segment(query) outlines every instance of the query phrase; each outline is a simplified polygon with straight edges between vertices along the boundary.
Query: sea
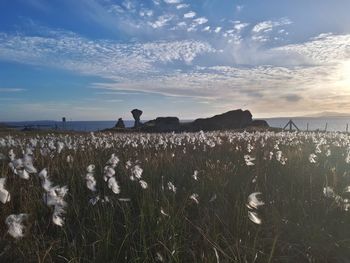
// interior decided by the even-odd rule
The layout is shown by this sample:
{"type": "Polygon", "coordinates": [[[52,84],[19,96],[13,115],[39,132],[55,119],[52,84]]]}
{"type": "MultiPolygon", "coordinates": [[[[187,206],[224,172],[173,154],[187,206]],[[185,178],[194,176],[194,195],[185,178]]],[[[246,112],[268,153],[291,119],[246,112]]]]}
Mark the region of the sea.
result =
{"type": "MultiPolygon", "coordinates": [[[[350,124],[350,117],[315,117],[311,118],[307,117],[295,117],[293,118],[286,117],[282,118],[269,118],[265,119],[271,127],[282,128],[287,124],[291,118],[296,125],[300,130],[318,131],[316,130],[325,131],[323,130],[332,131],[338,131],[342,132],[346,131],[347,124],[350,124]]],[[[8,126],[21,130],[25,128],[40,129],[47,130],[51,129],[64,130],[80,131],[85,132],[91,132],[100,131],[105,129],[114,127],[117,121],[68,121],[64,123],[56,121],[23,121],[21,122],[3,122],[8,126]]],[[[124,121],[126,127],[132,127],[135,121],[129,120],[124,121]]],[[[187,122],[192,120],[185,120],[182,122],[187,122]]]]}

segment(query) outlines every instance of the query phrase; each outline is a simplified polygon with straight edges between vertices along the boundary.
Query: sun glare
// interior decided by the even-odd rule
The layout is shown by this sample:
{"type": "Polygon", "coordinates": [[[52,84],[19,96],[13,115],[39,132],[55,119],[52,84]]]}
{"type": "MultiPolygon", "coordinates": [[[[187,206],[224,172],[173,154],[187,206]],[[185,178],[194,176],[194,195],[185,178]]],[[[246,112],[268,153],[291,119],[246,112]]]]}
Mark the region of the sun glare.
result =
{"type": "Polygon", "coordinates": [[[345,85],[346,88],[350,88],[350,60],[348,60],[342,63],[341,72],[341,78],[340,82],[344,85],[345,85]]]}

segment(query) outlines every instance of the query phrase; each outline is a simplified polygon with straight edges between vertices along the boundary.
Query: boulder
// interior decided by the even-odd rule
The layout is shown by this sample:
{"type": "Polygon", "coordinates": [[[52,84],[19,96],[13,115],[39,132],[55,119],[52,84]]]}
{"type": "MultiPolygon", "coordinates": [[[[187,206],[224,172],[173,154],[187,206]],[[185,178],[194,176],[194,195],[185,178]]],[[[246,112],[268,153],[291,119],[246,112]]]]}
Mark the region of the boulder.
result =
{"type": "Polygon", "coordinates": [[[131,112],[135,121],[134,126],[134,128],[136,128],[140,127],[140,116],[141,116],[143,112],[141,110],[137,109],[133,109],[131,112]]]}
{"type": "Polygon", "coordinates": [[[121,119],[123,118],[119,118],[115,126],[115,128],[121,129],[125,129],[125,125],[123,120],[121,119]]]}
{"type": "Polygon", "coordinates": [[[244,111],[240,110],[235,110],[231,111],[218,115],[208,118],[201,119],[197,119],[192,123],[189,126],[192,131],[197,131],[201,130],[206,131],[220,130],[237,129],[246,127],[252,123],[252,114],[248,110],[244,111]]]}
{"type": "Polygon", "coordinates": [[[142,129],[143,131],[152,132],[166,132],[179,131],[180,129],[180,122],[178,118],[176,117],[158,117],[154,120],[152,120],[147,122],[143,124],[142,129]]]}
{"type": "Polygon", "coordinates": [[[180,127],[180,122],[178,118],[176,117],[158,117],[157,119],[156,117],[155,124],[156,128],[161,132],[176,131],[178,131],[180,127]]]}

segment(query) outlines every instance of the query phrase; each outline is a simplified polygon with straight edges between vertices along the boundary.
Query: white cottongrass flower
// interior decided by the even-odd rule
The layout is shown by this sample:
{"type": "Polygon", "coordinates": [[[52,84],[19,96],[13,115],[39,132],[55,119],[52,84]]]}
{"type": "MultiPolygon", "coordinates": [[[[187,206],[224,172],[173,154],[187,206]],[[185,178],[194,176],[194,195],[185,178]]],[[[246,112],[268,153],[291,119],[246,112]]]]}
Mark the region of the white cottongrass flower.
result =
{"type": "Polygon", "coordinates": [[[64,208],[64,206],[60,205],[55,205],[54,210],[52,217],[52,220],[54,224],[62,227],[64,224],[64,219],[63,214],[65,213],[64,208]]]}
{"type": "Polygon", "coordinates": [[[198,178],[198,173],[200,173],[196,170],[195,170],[192,176],[194,180],[196,180],[197,182],[198,178]]]}
{"type": "Polygon", "coordinates": [[[248,196],[247,204],[246,204],[249,209],[257,209],[261,206],[265,205],[265,203],[257,196],[261,195],[261,192],[254,192],[248,196]]]}
{"type": "Polygon", "coordinates": [[[143,170],[139,165],[135,165],[131,170],[132,176],[133,176],[138,179],[141,179],[143,171],[143,170]]]}
{"type": "Polygon", "coordinates": [[[175,186],[172,182],[169,181],[167,185],[169,190],[170,190],[175,193],[176,193],[177,188],[175,186]]]}
{"type": "Polygon", "coordinates": [[[170,217],[169,214],[166,213],[163,209],[162,207],[160,210],[160,212],[163,216],[170,217]]]}
{"type": "Polygon", "coordinates": [[[10,149],[8,154],[10,161],[14,161],[14,160],[16,156],[13,150],[14,149],[10,149]]]}
{"type": "Polygon", "coordinates": [[[328,158],[331,154],[331,150],[329,149],[328,148],[325,154],[328,158]]]}
{"type": "Polygon", "coordinates": [[[46,192],[44,195],[44,201],[46,205],[50,207],[54,206],[54,211],[52,217],[52,219],[53,223],[59,226],[63,226],[64,222],[64,218],[63,215],[65,212],[64,208],[68,205],[67,204],[64,200],[64,198],[68,192],[68,187],[66,186],[61,187],[57,186],[51,187],[52,183],[50,182],[48,178],[46,169],[44,169],[39,175],[42,180],[42,185],[46,192]]]}
{"type": "Polygon", "coordinates": [[[64,207],[67,205],[65,201],[64,200],[65,195],[68,193],[68,187],[66,186],[61,187],[57,186],[55,186],[50,189],[44,195],[44,202],[45,202],[47,206],[54,206],[58,205],[64,207]]]}
{"type": "Polygon", "coordinates": [[[199,195],[195,193],[193,193],[190,197],[191,201],[192,200],[197,204],[199,204],[198,197],[199,199],[199,195]]]}
{"type": "MultiPolygon", "coordinates": [[[[282,155],[282,151],[277,151],[276,154],[276,159],[277,161],[281,161],[282,155]]],[[[270,155],[271,156],[274,154],[271,152],[270,155]]]]}
{"type": "Polygon", "coordinates": [[[0,178],[0,200],[4,205],[5,203],[10,201],[10,194],[4,187],[4,186],[6,182],[6,178],[0,178]]]}
{"type": "Polygon", "coordinates": [[[316,163],[316,161],[317,155],[313,153],[309,155],[309,162],[312,163],[316,163]]]}
{"type": "Polygon", "coordinates": [[[125,164],[125,168],[128,169],[132,166],[132,164],[130,160],[128,160],[125,164]]]}
{"type": "Polygon", "coordinates": [[[109,178],[108,182],[108,186],[115,194],[119,194],[120,192],[120,188],[117,181],[116,181],[115,177],[110,177],[112,178],[109,178]]]}
{"type": "Polygon", "coordinates": [[[20,238],[24,236],[25,227],[22,222],[28,218],[28,214],[22,213],[20,214],[12,214],[7,217],[5,221],[5,222],[8,227],[8,233],[14,238],[20,238]]]}
{"type": "Polygon", "coordinates": [[[164,262],[164,259],[162,255],[158,252],[156,254],[156,260],[160,262],[164,262]]]}
{"type": "Polygon", "coordinates": [[[87,173],[86,178],[85,176],[86,184],[87,188],[92,191],[95,192],[96,190],[96,181],[92,173],[87,173]]]}
{"type": "Polygon", "coordinates": [[[64,148],[65,144],[62,142],[57,142],[57,152],[60,153],[61,153],[61,152],[64,148]]]}
{"type": "Polygon", "coordinates": [[[144,180],[140,180],[139,182],[141,186],[143,189],[147,189],[148,187],[147,181],[146,183],[144,180]]]}
{"type": "Polygon", "coordinates": [[[350,151],[349,151],[345,159],[345,161],[348,165],[350,162],[350,151]]]}
{"type": "Polygon", "coordinates": [[[88,189],[94,192],[96,191],[96,181],[94,177],[95,165],[92,164],[87,167],[87,173],[85,177],[86,183],[88,189]]]}
{"type": "Polygon", "coordinates": [[[33,166],[33,158],[29,155],[24,155],[24,158],[22,160],[23,164],[23,168],[30,174],[35,173],[37,173],[37,169],[33,166]]]}
{"type": "Polygon", "coordinates": [[[108,160],[107,164],[111,165],[113,168],[116,167],[120,160],[119,159],[116,155],[115,157],[115,154],[112,154],[110,159],[108,160]]]}
{"type": "Polygon", "coordinates": [[[87,173],[94,173],[95,171],[95,165],[91,164],[87,167],[87,173]]]}
{"type": "Polygon", "coordinates": [[[323,192],[324,196],[328,198],[334,198],[336,195],[333,189],[334,188],[332,188],[328,186],[326,187],[324,187],[323,192]]]}
{"type": "Polygon", "coordinates": [[[73,163],[74,160],[72,156],[71,155],[67,155],[66,159],[67,163],[73,163]]]}
{"type": "Polygon", "coordinates": [[[350,191],[350,186],[348,186],[344,188],[344,193],[349,193],[350,191]]]}
{"type": "Polygon", "coordinates": [[[37,171],[32,162],[32,156],[26,154],[23,158],[15,159],[13,154],[11,158],[11,150],[9,155],[11,160],[11,161],[9,164],[9,166],[15,175],[18,175],[20,178],[28,180],[29,179],[29,175],[33,173],[37,173],[37,171]]]}
{"type": "Polygon", "coordinates": [[[256,159],[254,158],[249,155],[244,155],[244,159],[246,163],[247,166],[251,166],[256,165],[252,162],[256,159]]]}
{"type": "Polygon", "coordinates": [[[262,223],[262,219],[260,218],[259,217],[257,213],[257,212],[252,211],[248,211],[248,217],[252,222],[256,224],[260,224],[262,223]]]}
{"type": "Polygon", "coordinates": [[[109,179],[110,178],[114,176],[116,172],[115,172],[114,168],[109,166],[105,166],[104,171],[104,181],[108,181],[109,179]]]}
{"type": "Polygon", "coordinates": [[[42,188],[46,191],[48,192],[52,187],[52,183],[49,178],[47,173],[47,169],[45,167],[38,175],[41,180],[42,188]]]}
{"type": "Polygon", "coordinates": [[[283,155],[282,151],[277,151],[276,154],[276,160],[278,161],[283,165],[285,165],[287,160],[287,158],[283,156],[283,155]]]}

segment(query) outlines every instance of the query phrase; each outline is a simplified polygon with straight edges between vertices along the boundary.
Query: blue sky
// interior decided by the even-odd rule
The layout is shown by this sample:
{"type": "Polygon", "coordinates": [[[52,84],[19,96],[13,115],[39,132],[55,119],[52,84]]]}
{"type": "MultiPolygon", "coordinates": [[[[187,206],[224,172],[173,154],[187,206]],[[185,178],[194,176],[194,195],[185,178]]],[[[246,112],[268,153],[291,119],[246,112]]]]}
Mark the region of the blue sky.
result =
{"type": "Polygon", "coordinates": [[[1,0],[0,5],[0,121],[52,119],[58,120],[63,116],[73,120],[109,120],[118,118],[131,119],[130,110],[137,107],[144,111],[143,119],[149,119],[158,116],[178,116],[185,119],[207,116],[239,108],[250,109],[254,117],[292,116],[325,111],[350,112],[350,15],[350,0],[327,1],[233,0],[141,0],[1,0]]]}

